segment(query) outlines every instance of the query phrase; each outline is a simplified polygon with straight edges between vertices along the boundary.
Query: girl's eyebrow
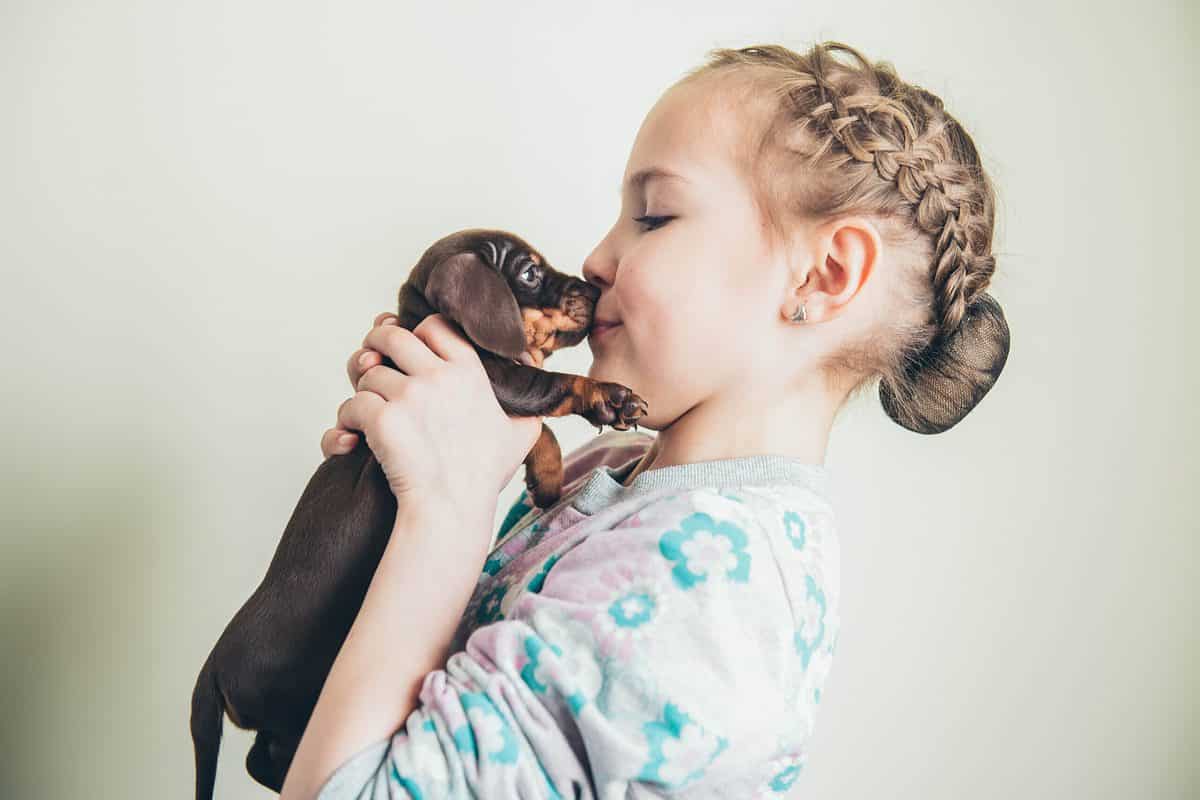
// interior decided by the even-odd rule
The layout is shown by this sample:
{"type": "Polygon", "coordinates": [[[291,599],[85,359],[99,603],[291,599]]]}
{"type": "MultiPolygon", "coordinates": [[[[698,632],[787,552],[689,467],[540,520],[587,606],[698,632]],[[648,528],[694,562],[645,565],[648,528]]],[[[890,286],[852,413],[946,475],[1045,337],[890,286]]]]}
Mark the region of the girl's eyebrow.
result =
{"type": "Polygon", "coordinates": [[[639,170],[630,177],[624,186],[618,187],[618,197],[627,187],[641,189],[650,179],[674,179],[686,182],[690,182],[685,177],[660,166],[651,166],[639,170]]]}

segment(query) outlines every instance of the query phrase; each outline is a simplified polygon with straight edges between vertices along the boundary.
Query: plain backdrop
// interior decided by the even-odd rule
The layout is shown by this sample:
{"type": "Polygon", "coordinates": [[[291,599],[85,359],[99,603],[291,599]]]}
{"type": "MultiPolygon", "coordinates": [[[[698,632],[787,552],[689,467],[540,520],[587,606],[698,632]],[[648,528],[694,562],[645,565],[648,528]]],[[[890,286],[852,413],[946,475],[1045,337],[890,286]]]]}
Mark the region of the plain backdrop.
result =
{"type": "MultiPolygon", "coordinates": [[[[319,438],[351,391],[343,365],[427,245],[460,227],[503,227],[526,237],[558,267],[573,274],[619,214],[617,188],[638,126],[658,95],[713,47],[843,40],[939,95],[972,135],[999,190],[994,293],[1013,332],[1010,360],[993,392],[952,432],[926,438],[896,426],[870,397],[838,419],[827,458],[843,549],[843,631],[796,798],[1185,798],[1200,792],[1198,717],[1196,319],[1197,7],[1193,2],[884,2],[466,3],[11,0],[0,6],[0,246],[3,360],[0,504],[0,797],[187,798],[193,789],[189,702],[197,671],[225,624],[259,582],[300,492],[320,461],[319,438]]],[[[226,722],[217,797],[269,798],[243,769],[252,736],[226,722]]],[[[551,421],[567,451],[595,434],[583,419],[551,421]]],[[[556,370],[586,372],[587,344],[552,357],[556,370]]],[[[498,502],[498,518],[522,487],[520,470],[498,502]]]]}

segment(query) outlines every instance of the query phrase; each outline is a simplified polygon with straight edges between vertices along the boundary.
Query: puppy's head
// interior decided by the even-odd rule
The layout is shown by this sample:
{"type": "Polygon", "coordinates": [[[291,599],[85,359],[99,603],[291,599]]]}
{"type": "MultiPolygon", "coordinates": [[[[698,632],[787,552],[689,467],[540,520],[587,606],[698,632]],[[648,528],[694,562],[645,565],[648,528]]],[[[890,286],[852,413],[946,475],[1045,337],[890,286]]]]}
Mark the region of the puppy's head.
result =
{"type": "Polygon", "coordinates": [[[535,366],[541,366],[544,358],[557,349],[576,345],[586,337],[592,325],[600,289],[580,279],[555,270],[540,253],[515,234],[500,230],[474,228],[460,231],[440,239],[425,251],[406,284],[418,292],[432,310],[456,321],[475,344],[493,353],[518,361],[526,352],[535,366]]]}

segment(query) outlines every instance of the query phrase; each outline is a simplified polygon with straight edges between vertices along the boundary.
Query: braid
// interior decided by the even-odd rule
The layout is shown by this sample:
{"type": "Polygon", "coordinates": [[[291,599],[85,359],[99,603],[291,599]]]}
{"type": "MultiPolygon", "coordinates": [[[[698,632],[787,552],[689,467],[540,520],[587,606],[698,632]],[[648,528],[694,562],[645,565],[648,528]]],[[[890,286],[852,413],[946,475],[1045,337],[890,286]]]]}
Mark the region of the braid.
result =
{"type": "Polygon", "coordinates": [[[890,222],[907,220],[908,230],[924,240],[930,254],[918,294],[923,297],[925,324],[897,324],[894,336],[879,337],[890,344],[860,343],[857,348],[834,363],[869,377],[880,375],[879,396],[885,411],[900,425],[923,434],[941,432],[958,423],[995,383],[1007,357],[1010,336],[1000,305],[984,292],[996,267],[990,251],[993,222],[993,194],[971,139],[933,94],[900,80],[888,62],[872,64],[855,49],[839,42],[824,42],[801,55],[779,45],[713,50],[707,64],[688,74],[686,81],[715,70],[752,67],[781,102],[763,136],[763,150],[778,142],[789,156],[800,156],[804,181],[796,181],[789,170],[766,170],[785,175],[783,188],[769,187],[767,209],[799,209],[804,216],[824,218],[866,211],[890,222]],[[832,56],[842,51],[856,62],[846,65],[832,56]]]}

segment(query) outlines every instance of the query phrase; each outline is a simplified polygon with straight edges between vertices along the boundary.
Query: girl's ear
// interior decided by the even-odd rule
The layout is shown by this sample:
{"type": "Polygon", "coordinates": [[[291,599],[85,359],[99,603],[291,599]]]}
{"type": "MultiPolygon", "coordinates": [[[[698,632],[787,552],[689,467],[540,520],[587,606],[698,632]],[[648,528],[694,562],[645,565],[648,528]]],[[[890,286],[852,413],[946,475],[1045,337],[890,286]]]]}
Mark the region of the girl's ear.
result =
{"type": "Polygon", "coordinates": [[[436,311],[453,320],[462,327],[467,337],[479,346],[495,354],[516,360],[526,351],[526,340],[520,308],[505,279],[475,253],[467,251],[454,254],[440,261],[429,274],[424,290],[425,299],[436,311]]]}
{"type": "Polygon", "coordinates": [[[877,229],[869,220],[859,217],[845,217],[818,229],[809,236],[803,252],[797,254],[798,263],[807,263],[807,272],[802,281],[790,287],[788,302],[794,305],[805,301],[808,317],[820,320],[828,319],[840,313],[842,309],[876,273],[882,250],[882,241],[877,229]]]}

